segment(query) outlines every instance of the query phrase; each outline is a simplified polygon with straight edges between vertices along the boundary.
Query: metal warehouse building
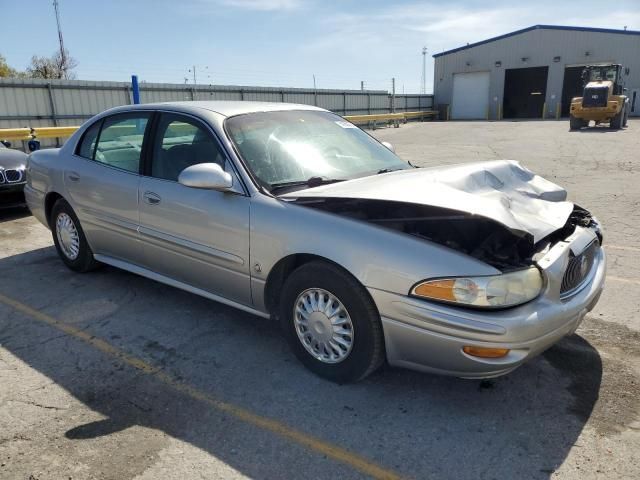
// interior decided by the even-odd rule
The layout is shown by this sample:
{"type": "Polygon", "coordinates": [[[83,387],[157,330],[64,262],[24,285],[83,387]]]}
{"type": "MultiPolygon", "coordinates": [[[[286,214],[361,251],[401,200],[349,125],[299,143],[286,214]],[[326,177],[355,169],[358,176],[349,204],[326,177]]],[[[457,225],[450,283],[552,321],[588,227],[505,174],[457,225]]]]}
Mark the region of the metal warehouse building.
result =
{"type": "Polygon", "coordinates": [[[450,118],[455,119],[546,118],[567,117],[571,98],[582,94],[581,72],[584,65],[598,63],[621,63],[626,69],[623,78],[631,104],[631,115],[640,116],[640,31],[616,30],[596,28],[536,25],[531,27],[434,55],[434,105],[448,105],[450,118]]]}

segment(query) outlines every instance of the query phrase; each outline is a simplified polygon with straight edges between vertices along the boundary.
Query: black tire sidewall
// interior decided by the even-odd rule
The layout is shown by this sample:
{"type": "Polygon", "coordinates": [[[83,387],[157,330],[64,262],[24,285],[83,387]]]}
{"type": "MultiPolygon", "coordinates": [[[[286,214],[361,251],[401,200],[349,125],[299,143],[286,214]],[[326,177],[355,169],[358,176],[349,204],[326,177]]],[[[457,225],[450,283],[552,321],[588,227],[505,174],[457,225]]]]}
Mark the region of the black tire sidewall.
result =
{"type": "Polygon", "coordinates": [[[622,128],[624,109],[618,113],[618,114],[613,117],[610,123],[610,127],[613,129],[618,129],[622,128]]]}
{"type": "Polygon", "coordinates": [[[290,275],[283,288],[280,305],[280,321],[283,333],[298,359],[309,369],[320,376],[338,383],[353,382],[365,377],[380,365],[384,349],[379,314],[367,291],[352,277],[346,272],[330,264],[322,262],[312,262],[299,268],[290,275]],[[328,364],[315,359],[304,347],[297,334],[293,317],[293,310],[296,299],[304,291],[311,288],[322,288],[337,297],[347,310],[353,325],[353,347],[346,359],[336,364],[328,364]]]}
{"type": "Polygon", "coordinates": [[[54,205],[51,212],[51,217],[49,221],[54,243],[59,256],[66,266],[75,271],[82,272],[88,271],[94,268],[97,262],[93,259],[93,253],[89,246],[79,221],[74,211],[65,199],[58,199],[54,205]],[[80,241],[79,244],[79,253],[77,257],[72,260],[65,255],[59,243],[57,232],[57,218],[62,213],[66,213],[72,220],[78,232],[80,241]]]}

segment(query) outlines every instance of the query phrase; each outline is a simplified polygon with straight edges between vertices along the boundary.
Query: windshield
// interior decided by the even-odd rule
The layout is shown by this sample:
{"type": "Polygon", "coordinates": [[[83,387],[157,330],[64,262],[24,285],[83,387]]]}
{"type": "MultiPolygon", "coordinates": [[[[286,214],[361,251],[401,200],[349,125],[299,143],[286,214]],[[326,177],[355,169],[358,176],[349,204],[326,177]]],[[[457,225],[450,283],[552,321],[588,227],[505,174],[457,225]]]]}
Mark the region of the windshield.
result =
{"type": "Polygon", "coordinates": [[[615,83],[617,74],[617,69],[614,65],[609,67],[596,67],[591,69],[590,74],[589,81],[600,81],[609,80],[615,83]]]}
{"type": "Polygon", "coordinates": [[[309,187],[314,183],[310,179],[325,181],[339,181],[387,171],[410,168],[409,164],[357,127],[331,112],[294,110],[290,111],[262,112],[235,116],[226,120],[226,129],[248,167],[264,186],[270,190],[285,184],[309,182],[309,187]]]}

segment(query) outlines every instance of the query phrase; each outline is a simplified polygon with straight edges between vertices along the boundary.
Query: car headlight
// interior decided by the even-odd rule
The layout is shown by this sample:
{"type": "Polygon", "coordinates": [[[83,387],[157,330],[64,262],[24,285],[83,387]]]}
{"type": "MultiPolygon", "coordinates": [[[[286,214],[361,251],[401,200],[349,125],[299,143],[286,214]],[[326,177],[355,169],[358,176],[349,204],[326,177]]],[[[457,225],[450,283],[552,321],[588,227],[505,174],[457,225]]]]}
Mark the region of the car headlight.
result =
{"type": "Polygon", "coordinates": [[[528,302],[538,296],[543,286],[543,280],[540,272],[535,266],[525,269],[499,275],[478,277],[444,278],[424,281],[414,286],[410,293],[415,296],[441,301],[469,306],[494,308],[514,306],[528,302]]]}

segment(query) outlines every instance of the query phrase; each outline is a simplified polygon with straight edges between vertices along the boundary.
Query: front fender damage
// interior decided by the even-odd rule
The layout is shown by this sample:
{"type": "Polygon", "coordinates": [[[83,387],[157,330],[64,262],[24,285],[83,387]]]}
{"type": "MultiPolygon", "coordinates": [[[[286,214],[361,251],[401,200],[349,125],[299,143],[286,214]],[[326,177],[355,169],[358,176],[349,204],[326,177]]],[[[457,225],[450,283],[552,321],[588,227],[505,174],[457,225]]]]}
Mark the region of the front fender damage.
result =
{"type": "Polygon", "coordinates": [[[326,197],[300,197],[288,201],[307,207],[365,222],[413,236],[444,246],[471,256],[503,271],[526,267],[531,265],[536,254],[546,250],[553,244],[571,235],[577,226],[592,227],[597,225],[589,212],[575,205],[565,225],[539,241],[535,243],[533,235],[519,230],[512,230],[497,221],[481,216],[446,208],[403,202],[385,200],[326,197]]]}

